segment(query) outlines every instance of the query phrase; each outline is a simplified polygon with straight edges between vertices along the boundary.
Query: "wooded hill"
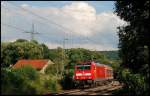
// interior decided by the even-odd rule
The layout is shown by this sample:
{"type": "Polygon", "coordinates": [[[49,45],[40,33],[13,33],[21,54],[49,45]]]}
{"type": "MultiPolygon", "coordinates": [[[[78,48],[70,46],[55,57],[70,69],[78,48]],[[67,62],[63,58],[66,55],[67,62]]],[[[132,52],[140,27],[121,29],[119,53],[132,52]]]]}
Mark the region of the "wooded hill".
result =
{"type": "Polygon", "coordinates": [[[98,51],[101,53],[105,55],[106,57],[107,58],[111,60],[119,60],[119,52],[117,51],[98,51]]]}

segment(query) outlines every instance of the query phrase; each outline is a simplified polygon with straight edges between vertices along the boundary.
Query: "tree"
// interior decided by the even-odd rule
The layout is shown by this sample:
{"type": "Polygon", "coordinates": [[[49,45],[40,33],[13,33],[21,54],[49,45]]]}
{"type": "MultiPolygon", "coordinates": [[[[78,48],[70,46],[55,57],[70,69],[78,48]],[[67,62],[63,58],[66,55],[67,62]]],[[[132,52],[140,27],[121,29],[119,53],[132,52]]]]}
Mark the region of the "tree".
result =
{"type": "Polygon", "coordinates": [[[49,52],[49,58],[57,65],[55,66],[57,70],[57,74],[62,74],[64,71],[64,67],[67,63],[68,65],[68,57],[66,53],[65,54],[64,49],[63,49],[59,47],[56,49],[50,49],[49,52]],[[65,58],[64,59],[64,57],[65,57],[65,58]]]}
{"type": "MultiPolygon", "coordinates": [[[[120,55],[123,61],[122,66],[127,67],[131,69],[136,72],[139,72],[140,68],[141,68],[150,62],[148,62],[148,60],[144,60],[144,58],[141,58],[145,56],[145,54],[140,54],[143,53],[145,49],[146,50],[148,49],[147,53],[148,52],[150,53],[150,41],[149,27],[149,8],[149,1],[144,1],[140,2],[134,1],[118,1],[115,3],[116,9],[116,11],[115,11],[119,17],[120,16],[123,19],[128,22],[128,25],[124,27],[119,27],[119,33],[118,31],[119,37],[119,41],[120,55]]],[[[150,55],[149,56],[149,60],[150,60],[150,55]]]]}
{"type": "Polygon", "coordinates": [[[22,39],[18,39],[14,42],[27,42],[29,40],[22,39]]]}
{"type": "Polygon", "coordinates": [[[41,44],[42,50],[42,51],[44,55],[43,55],[45,59],[48,59],[49,57],[49,51],[48,47],[44,44],[41,44]]]}
{"type": "Polygon", "coordinates": [[[16,70],[8,68],[2,68],[1,71],[2,75],[1,73],[1,80],[2,84],[1,86],[2,90],[2,94],[5,95],[12,95],[10,94],[16,95],[31,94],[36,94],[36,90],[35,89],[30,83],[31,81],[29,80],[33,80],[36,79],[37,73],[36,75],[36,70],[35,70],[32,68],[27,67],[25,68],[25,67],[18,70],[16,68],[16,70]]]}
{"type": "Polygon", "coordinates": [[[42,47],[43,49],[43,46],[37,43],[28,41],[26,40],[19,39],[14,42],[8,43],[1,43],[2,48],[1,49],[1,58],[2,62],[1,63],[1,67],[8,67],[11,65],[9,64],[14,64],[20,59],[40,59],[44,58],[43,52],[42,47]]]}
{"type": "Polygon", "coordinates": [[[150,51],[150,43],[149,24],[149,9],[150,9],[149,5],[149,1],[140,1],[142,2],[136,1],[116,1],[115,5],[116,9],[115,11],[119,17],[120,16],[123,19],[128,22],[128,25],[126,26],[122,26],[118,27],[119,31],[118,33],[119,37],[119,49],[120,47],[119,53],[122,60],[122,62],[121,67],[130,69],[128,74],[127,75],[128,76],[122,76],[126,74],[122,69],[120,73],[122,73],[123,72],[124,74],[121,74],[121,78],[127,86],[128,91],[129,93],[132,89],[132,93],[135,95],[149,95],[149,77],[150,51]],[[140,90],[142,89],[143,91],[140,90]]]}

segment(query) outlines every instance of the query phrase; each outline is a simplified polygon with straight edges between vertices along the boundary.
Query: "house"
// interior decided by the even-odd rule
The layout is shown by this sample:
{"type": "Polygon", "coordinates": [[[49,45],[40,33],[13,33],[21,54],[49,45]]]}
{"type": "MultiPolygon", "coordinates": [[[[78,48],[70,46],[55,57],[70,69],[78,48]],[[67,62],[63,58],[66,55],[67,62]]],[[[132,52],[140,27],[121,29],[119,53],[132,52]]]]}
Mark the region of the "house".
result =
{"type": "Polygon", "coordinates": [[[22,60],[18,60],[17,63],[12,67],[15,68],[19,68],[26,65],[30,65],[37,70],[41,72],[39,73],[45,73],[45,69],[46,69],[48,65],[54,64],[51,60],[45,59],[29,60],[24,59],[22,60]]]}

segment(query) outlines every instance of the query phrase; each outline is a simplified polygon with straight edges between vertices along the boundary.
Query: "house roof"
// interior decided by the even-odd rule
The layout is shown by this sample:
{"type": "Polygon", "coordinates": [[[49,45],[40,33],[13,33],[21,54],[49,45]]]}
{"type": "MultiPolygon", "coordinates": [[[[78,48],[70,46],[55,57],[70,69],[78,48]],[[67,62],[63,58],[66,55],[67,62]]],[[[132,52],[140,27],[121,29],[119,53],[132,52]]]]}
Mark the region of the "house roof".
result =
{"type": "Polygon", "coordinates": [[[25,65],[31,65],[33,68],[41,70],[39,69],[41,69],[47,64],[49,60],[45,59],[42,59],[38,60],[18,60],[17,62],[13,67],[13,68],[17,68],[21,67],[25,65]]]}

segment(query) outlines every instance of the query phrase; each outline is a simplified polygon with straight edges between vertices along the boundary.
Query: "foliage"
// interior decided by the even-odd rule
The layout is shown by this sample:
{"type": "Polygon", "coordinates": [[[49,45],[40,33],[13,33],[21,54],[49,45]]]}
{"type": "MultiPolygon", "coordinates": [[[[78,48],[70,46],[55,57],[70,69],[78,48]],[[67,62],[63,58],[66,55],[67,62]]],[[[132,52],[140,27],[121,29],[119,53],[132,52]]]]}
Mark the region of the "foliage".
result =
{"type": "Polygon", "coordinates": [[[28,77],[26,77],[26,78],[21,75],[23,74],[19,74],[21,73],[17,71],[12,69],[6,68],[5,69],[3,68],[2,67],[1,74],[2,72],[1,77],[2,86],[1,84],[2,92],[3,96],[4,94],[7,95],[12,94],[16,95],[23,94],[35,94],[35,91],[33,87],[29,85],[28,81],[27,80],[28,77]]]}
{"type": "Polygon", "coordinates": [[[36,92],[36,94],[45,94],[55,92],[57,92],[61,90],[61,87],[59,83],[58,78],[56,78],[52,75],[50,75],[38,74],[40,75],[39,78],[34,81],[30,83],[32,87],[33,86],[35,88],[36,92]]]}
{"type": "Polygon", "coordinates": [[[119,34],[119,49],[120,47],[119,54],[120,56],[122,61],[121,66],[123,68],[118,77],[120,78],[123,83],[125,83],[125,87],[127,88],[127,93],[134,95],[149,95],[149,77],[150,51],[150,42],[149,37],[150,39],[149,28],[149,21],[148,23],[149,17],[149,1],[141,1],[143,2],[135,1],[116,1],[115,5],[116,9],[115,11],[117,14],[119,16],[126,21],[127,21],[128,25],[126,26],[121,26],[117,29],[119,29],[118,36],[119,34]],[[126,68],[130,70],[123,69],[126,68]]]}
{"type": "Polygon", "coordinates": [[[43,58],[48,59],[49,51],[47,46],[43,44],[38,44],[38,42],[36,41],[28,41],[23,39],[19,39],[14,42],[9,43],[5,42],[7,43],[2,42],[1,45],[2,46],[1,49],[1,58],[2,62],[1,63],[1,67],[9,67],[11,63],[12,65],[14,64],[20,59],[41,59],[43,58]]]}
{"type": "Polygon", "coordinates": [[[128,94],[129,95],[141,95],[141,94],[145,96],[148,96],[148,90],[149,92],[148,88],[149,90],[149,84],[148,86],[146,80],[144,76],[140,74],[136,74],[132,73],[129,69],[123,69],[123,68],[119,70],[118,75],[118,79],[119,81],[124,83],[124,85],[125,85],[123,89],[124,89],[124,93],[128,94]]]}
{"type": "Polygon", "coordinates": [[[16,42],[28,42],[28,40],[22,39],[17,39],[16,42]]]}
{"type": "MultiPolygon", "coordinates": [[[[123,26],[119,27],[119,33],[118,31],[119,39],[119,44],[120,52],[120,56],[123,62],[122,61],[122,66],[128,67],[129,68],[136,72],[139,72],[140,68],[142,68],[144,65],[149,63],[148,60],[144,60],[145,54],[143,53],[145,49],[146,51],[147,49],[147,53],[149,52],[150,54],[150,39],[149,41],[150,35],[148,29],[149,29],[148,24],[149,26],[148,18],[149,20],[149,1],[135,2],[137,1],[118,1],[115,3],[117,15],[121,17],[123,19],[129,23],[127,26],[123,26]],[[147,48],[145,47],[146,45],[147,47],[147,48]]],[[[150,59],[150,56],[149,57],[150,59]]]]}
{"type": "Polygon", "coordinates": [[[19,69],[2,68],[1,71],[2,75],[1,73],[1,78],[2,86],[1,84],[2,91],[2,95],[11,95],[9,94],[18,95],[24,95],[31,94],[29,95],[37,94],[35,95],[45,94],[49,92],[56,92],[60,90],[61,88],[60,84],[59,83],[57,78],[54,78],[54,76],[50,76],[36,72],[36,70],[29,66],[24,66],[26,67],[23,67],[19,69]]]}
{"type": "Polygon", "coordinates": [[[74,87],[74,83],[73,78],[69,75],[71,74],[64,74],[64,75],[60,83],[61,83],[63,89],[70,89],[74,87]]]}
{"type": "Polygon", "coordinates": [[[55,65],[48,65],[45,71],[46,74],[53,75],[57,75],[59,73],[58,70],[59,72],[58,68],[58,64],[53,64],[55,65]]]}
{"type": "Polygon", "coordinates": [[[69,63],[71,64],[75,64],[81,62],[92,60],[97,61],[101,63],[106,63],[104,64],[109,63],[107,58],[106,58],[104,54],[93,51],[88,50],[86,49],[80,48],[74,49],[76,48],[73,48],[69,49],[67,54],[69,58],[69,63]]]}
{"type": "Polygon", "coordinates": [[[110,60],[119,60],[120,59],[118,55],[118,51],[100,51],[100,53],[104,54],[106,57],[107,58],[110,60]]]}
{"type": "Polygon", "coordinates": [[[49,51],[48,47],[44,44],[39,45],[42,47],[43,57],[43,58],[48,59],[49,57],[49,51]]]}
{"type": "Polygon", "coordinates": [[[53,49],[49,50],[49,57],[55,64],[55,68],[56,70],[55,71],[57,75],[60,74],[62,75],[64,71],[64,67],[67,63],[68,65],[68,57],[66,53],[64,52],[66,51],[61,48],[59,46],[57,49],[53,49]]]}
{"type": "Polygon", "coordinates": [[[14,70],[17,74],[21,74],[22,78],[30,80],[36,80],[38,78],[38,74],[36,70],[37,69],[35,69],[30,65],[27,65],[23,66],[21,68],[15,69],[14,70]]]}
{"type": "Polygon", "coordinates": [[[60,91],[61,87],[58,80],[57,81],[57,77],[52,77],[54,78],[49,78],[49,80],[46,80],[48,81],[44,83],[47,84],[47,87],[48,85],[51,92],[56,92],[60,91]]]}
{"type": "Polygon", "coordinates": [[[71,88],[73,87],[73,83],[74,65],[80,62],[83,62],[89,60],[93,60],[98,61],[101,63],[108,64],[115,67],[116,65],[118,61],[113,60],[109,61],[109,60],[103,53],[94,51],[86,50],[88,49],[79,48],[63,49],[59,47],[56,49],[48,49],[48,47],[44,44],[40,44],[36,41],[28,41],[23,39],[19,39],[14,42],[8,43],[10,42],[2,42],[1,45],[2,45],[1,52],[1,58],[2,60],[1,65],[3,69],[1,72],[2,72],[2,84],[3,82],[2,88],[3,94],[16,94],[14,95],[21,94],[45,94],[51,92],[56,92],[61,90],[61,87],[66,88],[71,88]],[[53,65],[49,65],[46,69],[46,74],[41,74],[39,73],[34,69],[30,66],[25,66],[21,68],[17,69],[9,69],[10,64],[15,64],[17,60],[22,59],[51,59],[55,64],[53,65]],[[69,86],[68,82],[70,82],[69,86]]]}

